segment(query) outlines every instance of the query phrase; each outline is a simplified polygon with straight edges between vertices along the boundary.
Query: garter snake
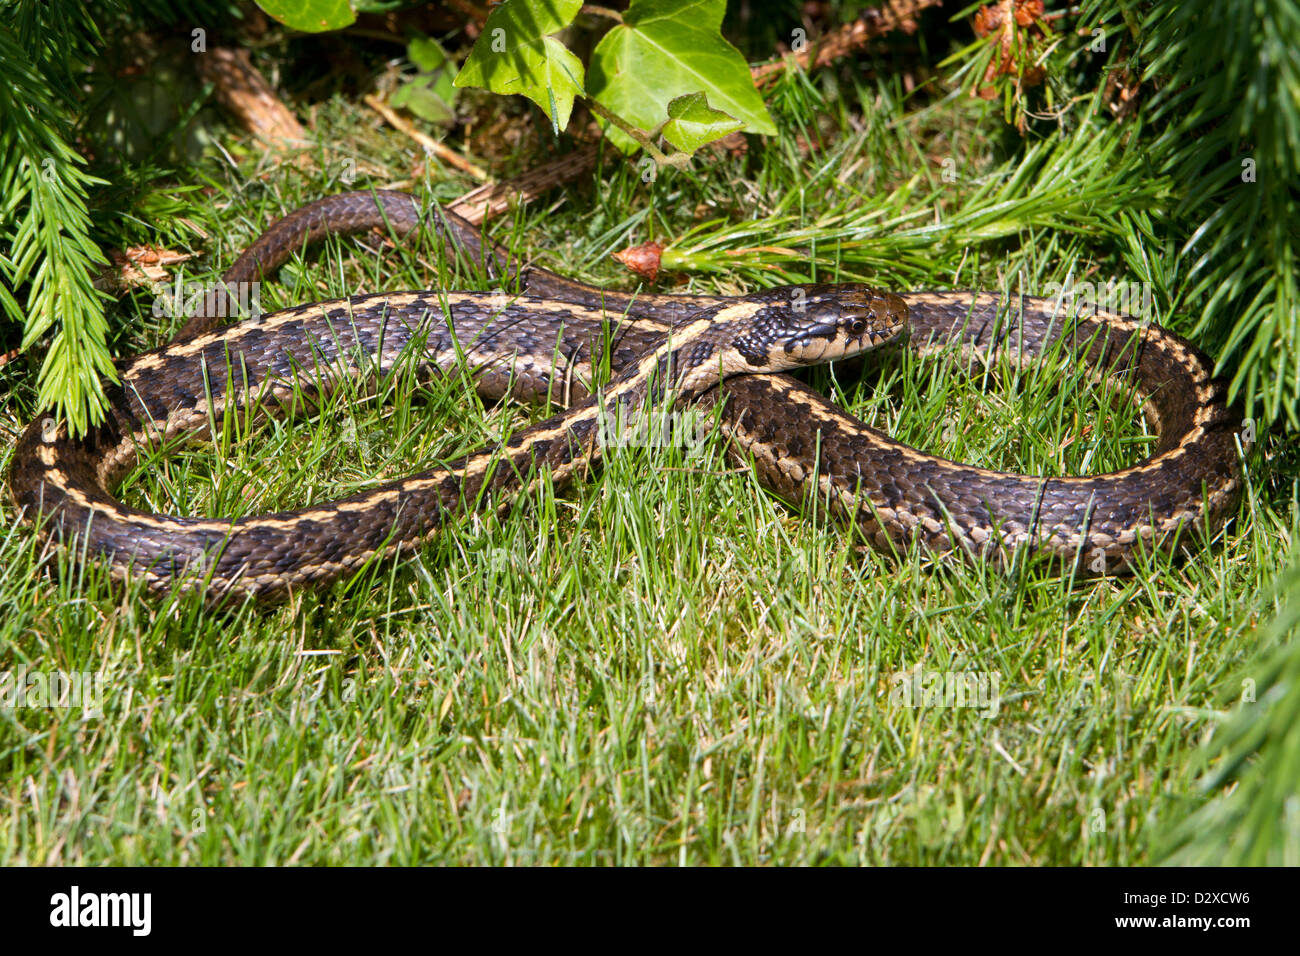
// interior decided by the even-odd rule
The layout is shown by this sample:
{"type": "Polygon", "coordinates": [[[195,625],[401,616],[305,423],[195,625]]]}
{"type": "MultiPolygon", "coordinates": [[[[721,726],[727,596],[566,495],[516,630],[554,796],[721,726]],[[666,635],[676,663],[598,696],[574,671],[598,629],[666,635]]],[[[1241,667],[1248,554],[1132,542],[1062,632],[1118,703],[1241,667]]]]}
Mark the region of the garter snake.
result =
{"type": "Polygon", "coordinates": [[[886,293],[859,285],[786,287],[741,297],[609,293],[515,261],[462,219],[435,208],[427,214],[405,193],[360,191],[321,199],[282,218],[241,255],[222,278],[227,285],[255,281],[320,236],[383,228],[401,236],[427,228],[498,275],[523,278],[524,294],[502,304],[500,294],[426,291],[376,294],[299,306],[218,329],[227,307],[219,291],[170,344],[121,363],[106,422],[78,440],[50,420],[33,422],[18,441],[10,483],[17,504],[50,533],[110,562],[115,577],[141,576],[154,591],[180,586],[272,599],[346,575],[373,558],[428,539],[447,515],[489,491],[524,489],[545,471],[557,482],[600,454],[593,436],[602,414],[690,398],[715,406],[734,453],[754,467],[763,485],[792,500],[816,493],[878,548],[889,550],[914,542],[937,554],[956,551],[1002,561],[1021,549],[1096,571],[1123,572],[1141,548],[1172,548],[1192,530],[1216,529],[1236,506],[1242,485],[1237,452],[1241,421],[1205,356],[1181,337],[1156,325],[1113,313],[1072,314],[1055,300],[963,292],[886,293]],[[228,407],[282,408],[331,390],[342,376],[374,377],[419,338],[429,371],[468,362],[483,396],[527,398],[566,393],[569,410],[516,434],[505,444],[344,499],[289,512],[222,520],[151,514],[125,506],[112,492],[143,448],[187,434],[202,436],[228,407]],[[1153,456],[1125,470],[1096,476],[1039,478],[977,468],[919,452],[856,420],[780,369],[842,357],[902,335],[920,353],[954,348],[973,361],[1006,354],[1022,363],[1063,342],[1097,377],[1127,383],[1159,437],[1153,456]],[[598,361],[618,375],[593,395],[585,391],[598,361]]]}

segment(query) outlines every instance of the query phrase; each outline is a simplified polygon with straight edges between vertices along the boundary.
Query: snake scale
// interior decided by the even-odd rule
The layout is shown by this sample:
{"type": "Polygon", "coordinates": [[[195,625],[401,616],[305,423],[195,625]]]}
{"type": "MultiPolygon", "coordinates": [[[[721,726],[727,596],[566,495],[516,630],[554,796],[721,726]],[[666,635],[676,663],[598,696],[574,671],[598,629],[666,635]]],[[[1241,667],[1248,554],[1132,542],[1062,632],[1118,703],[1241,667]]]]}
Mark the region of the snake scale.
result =
{"type": "Polygon", "coordinates": [[[450,512],[473,507],[486,493],[522,491],[545,476],[561,481],[601,454],[596,434],[602,415],[692,399],[717,411],[734,455],[753,466],[765,487],[795,502],[815,493],[877,548],[959,552],[1003,562],[1016,552],[1047,556],[1084,570],[1129,571],[1139,549],[1172,549],[1192,531],[1215,530],[1235,508],[1240,495],[1240,418],[1205,354],[1168,329],[1114,313],[1073,315],[1055,300],[969,292],[885,293],[860,285],[784,287],[744,297],[627,294],[604,291],[516,261],[459,217],[398,192],[372,191],[329,196],[284,216],[248,248],[222,277],[227,285],[255,282],[321,236],[384,229],[399,237],[426,230],[499,277],[522,279],[524,294],[504,301],[499,293],[423,291],[373,294],[294,307],[219,328],[228,309],[219,290],[169,345],[121,362],[106,421],[79,439],[49,419],[30,424],[15,450],[10,488],[20,508],[48,534],[109,562],[115,578],[142,577],[152,591],[196,587],[209,594],[276,600],[354,572],[371,560],[429,539],[450,512]],[[257,408],[276,414],[305,414],[344,377],[373,380],[415,346],[425,375],[470,367],[484,398],[567,399],[570,409],[464,459],[336,501],[288,512],[220,520],[152,514],[126,506],[113,493],[142,450],[186,436],[202,438],[227,410],[257,408]],[[1094,375],[1129,387],[1159,438],[1153,455],[1128,469],[1096,476],[1040,478],[976,468],[917,451],[864,424],[780,370],[833,359],[903,337],[920,354],[954,349],[973,362],[1006,354],[1024,364],[1060,343],[1076,352],[1094,375]],[[594,369],[606,364],[617,377],[589,394],[594,369]]]}

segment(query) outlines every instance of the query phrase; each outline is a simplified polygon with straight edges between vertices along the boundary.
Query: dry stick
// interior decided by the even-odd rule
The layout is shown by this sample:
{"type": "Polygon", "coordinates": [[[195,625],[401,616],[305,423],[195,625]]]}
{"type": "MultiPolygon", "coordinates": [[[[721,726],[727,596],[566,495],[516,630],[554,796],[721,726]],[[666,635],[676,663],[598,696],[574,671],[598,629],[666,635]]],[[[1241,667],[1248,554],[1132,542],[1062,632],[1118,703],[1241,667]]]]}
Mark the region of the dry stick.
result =
{"type": "Polygon", "coordinates": [[[427,152],[453,167],[472,176],[481,181],[488,180],[488,173],[481,168],[426,134],[415,128],[413,124],[405,120],[378,97],[368,93],[364,98],[364,102],[378,113],[395,128],[420,144],[427,152]]]}
{"type": "Polygon", "coordinates": [[[475,224],[504,212],[513,203],[531,201],[550,188],[567,183],[595,168],[597,151],[595,145],[587,145],[548,163],[535,167],[520,175],[508,180],[485,184],[475,188],[450,204],[449,209],[475,224]]]}
{"type": "Polygon", "coordinates": [[[488,11],[466,0],[449,0],[448,5],[480,25],[486,22],[488,11]]]}
{"type": "MultiPolygon", "coordinates": [[[[280,100],[265,79],[252,65],[247,50],[215,47],[197,58],[196,69],[202,81],[212,83],[217,102],[236,117],[242,125],[272,149],[278,151],[301,150],[310,145],[309,138],[295,116],[280,100]]],[[[302,155],[298,161],[310,163],[309,157],[302,155]]]]}
{"type": "Polygon", "coordinates": [[[889,0],[880,7],[868,9],[854,22],[842,25],[801,53],[791,55],[751,68],[751,74],[759,87],[784,71],[788,61],[792,60],[805,70],[821,68],[865,45],[869,41],[898,30],[911,34],[918,29],[916,18],[924,9],[942,5],[942,0],[889,0]]]}
{"type": "MultiPolygon", "coordinates": [[[[301,150],[311,145],[309,137],[295,116],[278,97],[262,75],[252,65],[247,50],[217,47],[199,57],[196,70],[203,81],[212,83],[217,101],[239,121],[242,126],[276,151],[301,150]]],[[[368,94],[364,100],[393,126],[421,144],[424,149],[447,164],[483,182],[489,177],[485,171],[432,138],[420,132],[393,111],[377,97],[368,94]]],[[[303,153],[297,159],[298,165],[311,165],[310,157],[303,153]]]]}

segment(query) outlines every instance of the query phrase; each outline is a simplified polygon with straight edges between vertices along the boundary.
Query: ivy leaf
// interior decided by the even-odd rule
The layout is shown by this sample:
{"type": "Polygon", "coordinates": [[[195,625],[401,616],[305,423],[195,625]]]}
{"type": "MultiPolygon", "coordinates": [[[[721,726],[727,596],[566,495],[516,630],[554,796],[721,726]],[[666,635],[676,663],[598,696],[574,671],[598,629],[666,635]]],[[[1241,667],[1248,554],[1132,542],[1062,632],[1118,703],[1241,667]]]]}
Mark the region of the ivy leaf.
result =
{"type": "Polygon", "coordinates": [[[294,29],[313,33],[339,29],[351,25],[357,18],[348,0],[258,0],[258,5],[269,15],[278,21],[294,29]]]}
{"type": "Polygon", "coordinates": [[[455,87],[472,86],[486,88],[498,94],[519,94],[528,97],[546,112],[557,132],[567,126],[575,97],[583,94],[584,70],[581,61],[551,35],[571,23],[582,6],[582,0],[507,0],[492,11],[479,38],[454,83],[455,87]]]}
{"type": "MultiPolygon", "coordinates": [[[[687,94],[703,92],[715,108],[738,120],[743,129],[772,136],[777,131],[756,90],[743,56],[722,37],[720,31],[726,0],[634,0],[620,24],[609,31],[593,52],[588,77],[589,93],[613,113],[645,130],[654,130],[668,118],[668,103],[687,94]]],[[[615,144],[629,152],[636,143],[616,128],[608,125],[605,130],[615,144]]]]}
{"type": "Polygon", "coordinates": [[[448,56],[439,44],[431,38],[421,35],[413,36],[408,46],[408,57],[417,68],[423,73],[430,73],[443,67],[448,61],[448,56]]]}
{"type": "Polygon", "coordinates": [[[743,127],[743,122],[725,113],[711,108],[704,93],[698,92],[674,98],[667,106],[668,120],[662,131],[664,138],[678,150],[691,153],[710,142],[720,139],[743,127]]]}
{"type": "Polygon", "coordinates": [[[418,74],[405,80],[392,96],[391,103],[395,106],[405,108],[431,123],[448,124],[455,118],[452,107],[456,94],[450,72],[453,66],[446,53],[435,40],[423,36],[415,36],[408,45],[408,57],[419,70],[418,74]]]}

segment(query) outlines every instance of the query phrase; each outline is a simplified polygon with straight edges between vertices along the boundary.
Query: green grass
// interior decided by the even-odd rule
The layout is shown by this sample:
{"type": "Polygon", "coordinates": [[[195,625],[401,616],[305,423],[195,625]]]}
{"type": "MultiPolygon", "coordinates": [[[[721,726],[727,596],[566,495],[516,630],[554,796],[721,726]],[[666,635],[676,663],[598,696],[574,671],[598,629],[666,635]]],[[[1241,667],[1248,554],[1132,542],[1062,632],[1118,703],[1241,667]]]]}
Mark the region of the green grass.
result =
{"type": "MultiPolygon", "coordinates": [[[[0,863],[649,863],[1128,864],[1150,862],[1158,833],[1204,799],[1187,768],[1223,712],[1220,692],[1256,651],[1256,624],[1275,613],[1269,583],[1296,555],[1298,463],[1266,435],[1239,518],[1188,561],[1151,557],[1132,578],[1073,580],[1031,565],[1006,570],[865,552],[835,523],[775,501],[712,440],[697,455],[671,448],[622,450],[588,481],[521,501],[503,518],[466,516],[415,559],[371,567],[356,579],[274,610],[205,611],[196,598],[159,599],[109,585],[101,568],[44,550],[5,501],[0,549],[0,669],[92,671],[104,677],[103,716],[46,708],[0,710],[0,863]],[[898,673],[996,674],[1002,700],[992,719],[971,708],[910,707],[890,699],[898,673]]],[[[538,261],[585,280],[625,284],[607,253],[655,234],[679,240],[672,253],[698,270],[689,288],[730,293],[781,280],[866,278],[893,288],[977,287],[1038,292],[1070,274],[1131,277],[1157,286],[1155,319],[1181,327],[1161,286],[1160,246],[1143,229],[1149,195],[1115,191],[1085,132],[1006,168],[999,114],[955,97],[910,112],[889,83],[837,90],[803,79],[788,81],[771,99],[784,135],[739,157],[701,156],[689,170],[642,183],[636,164],[608,156],[596,179],[520,211],[491,231],[538,261]],[[792,144],[819,119],[831,142],[808,156],[792,144]],[[948,156],[959,156],[957,183],[940,177],[948,156]]],[[[135,470],[124,492],[133,503],[205,516],[271,510],[338,496],[473,448],[543,414],[537,409],[484,406],[461,376],[421,386],[399,372],[383,405],[335,401],[318,419],[286,425],[233,422],[217,448],[192,448],[135,470]]],[[[861,417],[916,446],[980,464],[1044,475],[1131,465],[1148,446],[1125,398],[1085,386],[1072,361],[981,374],[903,353],[864,375],[849,366],[811,376],[861,417]]],[[[275,215],[343,186],[324,173],[260,169],[250,157],[238,168],[210,166],[209,244],[193,276],[208,282],[275,215]]],[[[426,249],[377,252],[338,241],[263,286],[262,307],[445,281],[485,288],[426,249]]],[[[397,135],[376,133],[338,100],[318,113],[320,141],[355,144],[357,158],[394,174],[352,185],[400,186],[409,156],[397,135]]],[[[119,308],[121,354],[158,344],[171,332],[142,297],[119,308]]],[[[10,367],[0,377],[0,434],[12,437],[34,412],[31,379],[10,367]]],[[[468,186],[451,178],[426,185],[444,201],[468,186]]]]}

